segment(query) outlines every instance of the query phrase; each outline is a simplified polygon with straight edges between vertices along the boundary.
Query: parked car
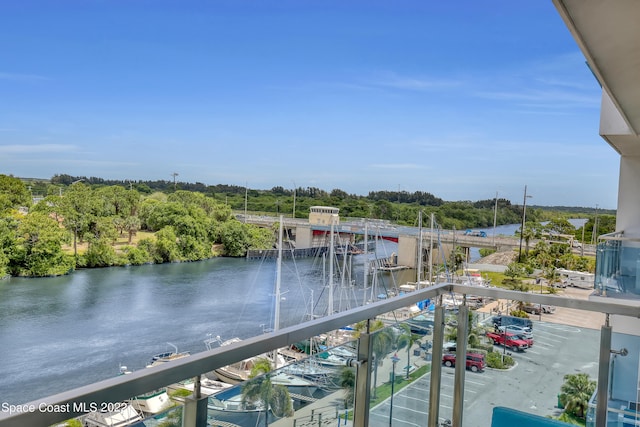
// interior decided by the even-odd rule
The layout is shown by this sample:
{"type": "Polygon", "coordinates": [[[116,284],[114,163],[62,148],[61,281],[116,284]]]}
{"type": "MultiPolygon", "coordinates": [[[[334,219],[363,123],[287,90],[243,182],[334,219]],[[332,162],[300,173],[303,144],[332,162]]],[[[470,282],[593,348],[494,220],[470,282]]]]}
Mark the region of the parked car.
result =
{"type": "Polygon", "coordinates": [[[475,230],[468,229],[464,232],[464,236],[465,235],[480,237],[487,237],[487,235],[485,231],[475,230]]]}
{"type": "Polygon", "coordinates": [[[515,339],[519,339],[525,341],[529,347],[530,348],[533,346],[534,342],[533,337],[532,335],[528,335],[526,336],[522,334],[515,334],[507,333],[507,335],[515,337],[515,339]]]}
{"type": "Polygon", "coordinates": [[[443,351],[447,353],[454,353],[456,352],[457,344],[456,342],[450,341],[443,344],[443,351]]]}
{"type": "Polygon", "coordinates": [[[531,320],[527,318],[523,318],[519,317],[502,315],[498,315],[493,317],[493,323],[496,328],[503,325],[515,325],[528,327],[532,329],[533,324],[531,320]]]}
{"type": "Polygon", "coordinates": [[[539,315],[541,312],[547,314],[551,314],[555,312],[555,307],[550,305],[530,304],[525,304],[523,308],[524,311],[531,314],[539,315]]]}
{"type": "MultiPolygon", "coordinates": [[[[482,372],[486,365],[484,355],[479,353],[467,353],[466,360],[466,368],[474,372],[482,372]]],[[[444,354],[443,357],[442,362],[445,366],[450,367],[455,366],[456,360],[456,354],[444,354]]]]}
{"type": "Polygon", "coordinates": [[[496,328],[499,332],[517,335],[520,335],[528,339],[534,338],[532,333],[531,328],[514,325],[508,325],[504,326],[500,326],[496,328]]]}

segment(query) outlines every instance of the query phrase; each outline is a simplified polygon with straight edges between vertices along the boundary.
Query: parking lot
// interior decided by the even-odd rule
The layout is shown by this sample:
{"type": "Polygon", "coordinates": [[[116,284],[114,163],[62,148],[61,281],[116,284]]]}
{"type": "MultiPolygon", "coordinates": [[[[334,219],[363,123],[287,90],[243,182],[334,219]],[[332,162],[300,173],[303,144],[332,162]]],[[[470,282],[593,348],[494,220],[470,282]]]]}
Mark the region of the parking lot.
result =
{"type": "MultiPolygon", "coordinates": [[[[534,341],[533,347],[523,352],[511,354],[517,365],[507,370],[497,370],[488,368],[483,372],[466,371],[464,395],[464,410],[463,423],[464,427],[487,426],[493,406],[506,406],[545,416],[558,416],[562,410],[557,407],[557,396],[564,381],[564,375],[584,372],[596,380],[599,340],[599,328],[605,320],[602,314],[590,315],[583,311],[558,308],[554,314],[543,314],[541,322],[538,315],[532,316],[534,341]]],[[[430,376],[426,375],[403,389],[394,396],[392,419],[394,426],[425,426],[428,408],[430,376]]],[[[443,367],[440,400],[440,420],[450,419],[452,414],[454,368],[443,367]]],[[[377,427],[388,426],[390,401],[388,400],[371,409],[370,425],[377,427]]],[[[563,297],[586,298],[591,291],[570,288],[563,297]]],[[[483,309],[488,322],[492,308],[488,306],[483,309]]],[[[494,346],[495,350],[506,352],[502,347],[494,346]]]]}

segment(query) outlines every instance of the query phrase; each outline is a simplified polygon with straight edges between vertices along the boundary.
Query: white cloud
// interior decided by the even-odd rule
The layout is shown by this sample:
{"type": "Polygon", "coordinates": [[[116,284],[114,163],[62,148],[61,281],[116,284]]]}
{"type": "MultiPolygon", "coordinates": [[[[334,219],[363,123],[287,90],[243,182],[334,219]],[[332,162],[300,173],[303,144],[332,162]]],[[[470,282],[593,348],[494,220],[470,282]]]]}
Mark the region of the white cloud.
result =
{"type": "Polygon", "coordinates": [[[369,166],[373,168],[390,169],[402,169],[400,170],[409,169],[420,169],[424,167],[421,165],[409,163],[399,163],[395,164],[391,163],[389,164],[372,164],[369,166]]]}
{"type": "Polygon", "coordinates": [[[77,147],[73,145],[65,144],[42,144],[38,145],[0,145],[0,153],[7,154],[19,154],[42,153],[47,152],[51,153],[56,152],[65,152],[74,151],[77,147]]]}
{"type": "Polygon", "coordinates": [[[463,83],[457,80],[449,79],[441,79],[430,77],[403,76],[395,73],[385,73],[371,80],[368,83],[374,86],[388,87],[405,90],[420,91],[437,90],[445,88],[450,88],[459,86],[463,83]]]}

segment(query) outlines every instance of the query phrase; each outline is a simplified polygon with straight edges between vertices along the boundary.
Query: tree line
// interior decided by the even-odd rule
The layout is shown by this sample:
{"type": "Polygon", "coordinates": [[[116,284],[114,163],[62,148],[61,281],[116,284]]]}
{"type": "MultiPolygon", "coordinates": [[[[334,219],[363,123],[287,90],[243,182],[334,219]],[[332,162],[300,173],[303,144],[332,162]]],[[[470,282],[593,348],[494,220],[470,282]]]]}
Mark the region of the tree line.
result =
{"type": "MultiPolygon", "coordinates": [[[[56,175],[50,180],[25,180],[0,174],[0,276],[43,276],[65,274],[79,267],[98,267],[118,265],[200,260],[219,255],[244,256],[249,249],[266,249],[274,247],[274,232],[235,220],[234,212],[246,212],[302,218],[308,217],[310,206],[322,205],[339,207],[341,217],[383,219],[402,225],[417,226],[418,214],[422,210],[423,226],[429,226],[429,217],[432,212],[439,226],[449,229],[462,229],[505,224],[520,223],[522,216],[522,206],[513,205],[507,199],[446,202],[426,192],[372,192],[367,196],[358,196],[335,189],[329,192],[316,188],[309,188],[258,190],[229,185],[211,186],[168,181],[112,181],[99,178],[56,175]]],[[[527,221],[538,222],[557,217],[559,213],[527,207],[527,221]]],[[[603,234],[614,221],[600,214],[597,234],[603,234]]],[[[587,225],[586,239],[591,236],[587,225]]]]}

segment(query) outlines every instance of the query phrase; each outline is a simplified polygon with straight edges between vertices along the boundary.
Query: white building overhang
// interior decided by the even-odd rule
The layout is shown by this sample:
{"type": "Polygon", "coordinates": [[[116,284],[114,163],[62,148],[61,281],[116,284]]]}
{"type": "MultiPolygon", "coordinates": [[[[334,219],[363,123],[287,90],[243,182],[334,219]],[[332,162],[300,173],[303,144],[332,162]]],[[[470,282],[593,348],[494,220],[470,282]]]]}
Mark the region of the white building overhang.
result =
{"type": "Polygon", "coordinates": [[[552,0],[555,6],[576,41],[587,61],[588,65],[603,89],[600,129],[600,134],[621,156],[640,156],[640,0],[617,0],[613,1],[591,0],[552,0]]]}

